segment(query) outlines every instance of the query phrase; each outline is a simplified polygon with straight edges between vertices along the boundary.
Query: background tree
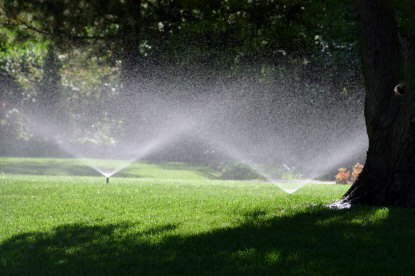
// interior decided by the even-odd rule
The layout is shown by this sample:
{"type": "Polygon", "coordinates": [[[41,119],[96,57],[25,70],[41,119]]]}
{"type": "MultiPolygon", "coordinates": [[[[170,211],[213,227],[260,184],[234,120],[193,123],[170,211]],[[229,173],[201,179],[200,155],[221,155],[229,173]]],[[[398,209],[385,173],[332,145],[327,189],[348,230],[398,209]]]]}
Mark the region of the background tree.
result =
{"type": "MultiPolygon", "coordinates": [[[[324,103],[339,106],[328,117],[333,118],[333,128],[347,128],[362,124],[360,113],[355,116],[360,119],[353,121],[344,119],[341,110],[346,106],[359,113],[362,100],[360,72],[357,68],[357,30],[353,20],[351,0],[343,0],[328,4],[324,1],[295,0],[229,1],[163,0],[159,1],[83,0],[70,1],[10,0],[3,3],[7,21],[2,25],[28,39],[44,44],[40,60],[47,61],[47,45],[54,45],[54,51],[59,61],[62,67],[51,66],[59,71],[55,79],[60,75],[63,88],[59,108],[76,124],[81,121],[86,125],[105,125],[122,120],[125,127],[128,123],[121,116],[136,118],[130,123],[135,124],[140,116],[139,107],[145,100],[144,94],[149,95],[149,101],[175,95],[176,100],[197,94],[229,94],[242,92],[244,98],[270,103],[267,107],[251,105],[246,113],[254,114],[267,113],[268,129],[272,128],[272,118],[285,117],[290,125],[299,125],[304,118],[321,125],[326,124],[317,113],[312,116],[290,112],[299,109],[318,110],[324,103]],[[280,99],[286,99],[295,103],[292,109],[281,103],[280,99]]],[[[303,139],[295,149],[299,151],[310,147],[303,139]]],[[[290,133],[306,134],[308,129],[291,128],[290,133]]],[[[39,84],[43,77],[35,77],[32,82],[39,84]]],[[[258,127],[252,119],[252,127],[258,127]]],[[[20,70],[11,74],[20,75],[20,70]]],[[[312,130],[315,135],[324,135],[312,130]]],[[[40,68],[45,68],[45,61],[40,68]]]]}

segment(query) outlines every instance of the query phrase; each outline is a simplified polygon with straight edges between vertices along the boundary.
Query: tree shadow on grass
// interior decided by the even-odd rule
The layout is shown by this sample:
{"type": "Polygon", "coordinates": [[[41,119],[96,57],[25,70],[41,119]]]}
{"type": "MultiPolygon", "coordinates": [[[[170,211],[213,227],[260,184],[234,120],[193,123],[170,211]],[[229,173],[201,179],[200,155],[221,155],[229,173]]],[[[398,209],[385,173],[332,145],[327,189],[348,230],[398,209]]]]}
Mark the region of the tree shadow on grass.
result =
{"type": "MultiPolygon", "coordinates": [[[[57,159],[49,160],[45,159],[40,162],[33,161],[5,162],[0,162],[0,171],[7,174],[48,175],[63,176],[61,175],[82,176],[101,176],[101,174],[94,169],[85,164],[77,164],[73,162],[63,159],[61,160],[57,159]]],[[[140,177],[136,169],[129,169],[127,168],[117,173],[117,177],[140,177]]],[[[80,163],[83,161],[77,161],[80,163]]]]}
{"type": "Polygon", "coordinates": [[[195,165],[190,163],[178,162],[167,162],[165,163],[156,163],[156,165],[160,168],[164,170],[179,170],[192,171],[197,173],[206,178],[213,180],[221,180],[220,173],[207,166],[201,165],[195,165]]]}
{"type": "MultiPolygon", "coordinates": [[[[47,175],[52,175],[59,176],[63,175],[80,176],[101,176],[101,174],[86,164],[82,163],[82,160],[70,159],[40,159],[37,161],[22,160],[16,161],[4,161],[0,160],[0,172],[3,172],[7,174],[14,174],[47,175]]],[[[219,179],[215,176],[215,172],[207,167],[201,166],[195,166],[190,164],[174,162],[168,163],[158,163],[154,164],[159,168],[164,170],[191,171],[195,172],[209,179],[219,179]]],[[[135,178],[145,177],[145,172],[143,169],[135,167],[133,163],[124,168],[115,175],[118,177],[137,177],[135,178]]]]}
{"type": "Polygon", "coordinates": [[[0,164],[0,168],[2,172],[9,174],[19,174],[42,175],[67,175],[90,176],[101,176],[98,172],[85,165],[79,164],[74,164],[69,162],[57,161],[47,161],[45,160],[41,162],[28,161],[10,162],[11,163],[4,162],[0,164]]]}
{"type": "Polygon", "coordinates": [[[50,232],[35,232],[16,235],[0,244],[0,275],[39,275],[113,275],[178,275],[188,274],[193,275],[263,274],[282,275],[360,275],[364,273],[371,275],[400,275],[412,272],[413,249],[415,244],[414,221],[415,211],[406,209],[386,209],[361,207],[351,210],[337,211],[311,207],[298,215],[268,218],[270,214],[262,210],[244,214],[244,219],[239,226],[231,228],[223,228],[204,233],[191,235],[182,235],[174,231],[179,226],[172,224],[164,225],[143,231],[132,231],[134,224],[129,222],[91,226],[80,224],[61,225],[50,232]],[[151,235],[163,235],[159,241],[152,241],[151,235]],[[375,219],[379,214],[385,217],[375,219]]]}

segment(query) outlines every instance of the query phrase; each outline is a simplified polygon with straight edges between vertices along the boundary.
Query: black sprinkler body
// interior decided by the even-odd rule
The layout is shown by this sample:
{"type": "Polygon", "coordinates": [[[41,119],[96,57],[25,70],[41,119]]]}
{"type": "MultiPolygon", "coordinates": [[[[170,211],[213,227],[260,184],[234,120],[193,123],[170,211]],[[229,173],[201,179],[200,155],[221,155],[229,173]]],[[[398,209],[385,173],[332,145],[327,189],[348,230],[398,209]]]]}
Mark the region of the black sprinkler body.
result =
{"type": "Polygon", "coordinates": [[[106,177],[106,184],[110,183],[109,182],[109,177],[106,177]]]}

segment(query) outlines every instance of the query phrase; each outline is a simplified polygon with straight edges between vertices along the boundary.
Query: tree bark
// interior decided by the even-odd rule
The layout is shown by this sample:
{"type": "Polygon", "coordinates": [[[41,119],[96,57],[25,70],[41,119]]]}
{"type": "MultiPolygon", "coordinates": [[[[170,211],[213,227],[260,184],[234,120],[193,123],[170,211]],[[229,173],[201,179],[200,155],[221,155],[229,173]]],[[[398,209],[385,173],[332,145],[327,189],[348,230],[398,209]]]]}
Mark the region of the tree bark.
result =
{"type": "Polygon", "coordinates": [[[55,44],[51,41],[48,46],[47,52],[46,56],[44,60],[42,78],[39,84],[38,91],[38,104],[41,111],[46,114],[55,114],[58,102],[59,102],[62,93],[61,78],[60,72],[61,64],[57,57],[56,48],[55,44]]]}
{"type": "Polygon", "coordinates": [[[135,90],[137,89],[136,85],[139,80],[140,70],[140,39],[141,17],[141,0],[127,0],[125,3],[125,15],[122,33],[122,42],[121,40],[122,47],[121,74],[121,83],[123,88],[122,91],[124,95],[134,94],[135,90]]]}
{"type": "Polygon", "coordinates": [[[408,206],[415,207],[415,141],[414,114],[413,71],[410,67],[414,53],[411,53],[404,73],[404,63],[402,58],[398,31],[393,9],[389,0],[355,0],[359,27],[362,64],[366,91],[365,108],[365,116],[369,145],[365,167],[357,180],[343,197],[339,203],[354,204],[363,204],[389,206],[408,206]],[[409,86],[404,93],[394,93],[394,87],[405,79],[409,86]]]}
{"type": "Polygon", "coordinates": [[[122,120],[124,125],[123,135],[128,137],[130,132],[135,130],[139,126],[143,126],[142,113],[142,106],[145,94],[142,92],[143,80],[142,64],[143,60],[140,53],[141,31],[141,0],[126,0],[124,4],[124,17],[121,32],[121,45],[122,49],[121,62],[121,93],[113,102],[112,114],[116,114],[117,118],[122,120]]]}

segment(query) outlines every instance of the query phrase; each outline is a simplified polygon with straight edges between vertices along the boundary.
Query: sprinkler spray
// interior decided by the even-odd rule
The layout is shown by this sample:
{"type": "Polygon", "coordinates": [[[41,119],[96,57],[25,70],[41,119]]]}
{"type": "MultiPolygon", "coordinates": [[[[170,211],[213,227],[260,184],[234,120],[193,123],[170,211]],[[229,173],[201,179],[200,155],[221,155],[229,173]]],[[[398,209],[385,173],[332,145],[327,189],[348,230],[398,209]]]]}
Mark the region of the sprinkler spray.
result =
{"type": "Polygon", "coordinates": [[[109,177],[107,175],[106,180],[106,184],[110,183],[109,182],[109,177]]]}

